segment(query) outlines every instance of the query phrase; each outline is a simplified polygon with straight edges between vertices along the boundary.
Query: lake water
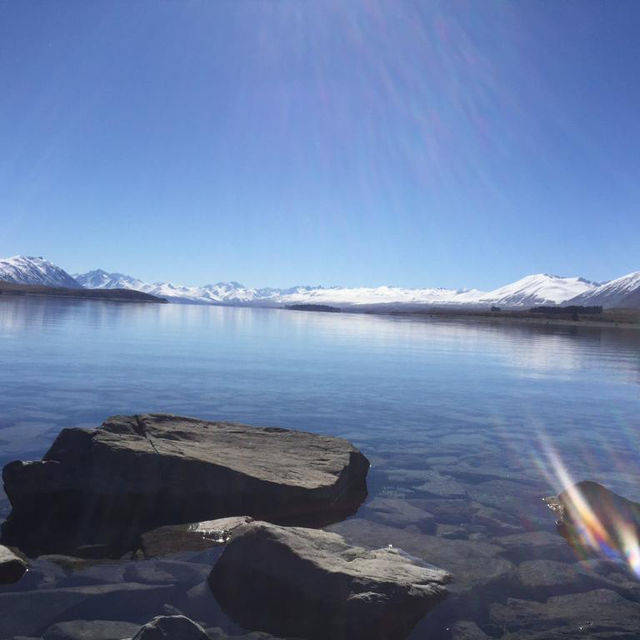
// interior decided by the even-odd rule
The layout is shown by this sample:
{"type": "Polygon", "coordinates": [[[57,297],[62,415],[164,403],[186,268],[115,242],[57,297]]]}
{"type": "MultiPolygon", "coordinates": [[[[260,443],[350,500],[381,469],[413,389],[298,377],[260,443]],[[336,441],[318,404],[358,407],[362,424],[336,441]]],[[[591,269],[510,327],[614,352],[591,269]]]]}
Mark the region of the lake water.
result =
{"type": "MultiPolygon", "coordinates": [[[[98,426],[108,415],[163,412],[301,429],[348,438],[372,460],[367,501],[353,518],[331,527],[355,543],[371,546],[393,545],[453,573],[452,596],[418,624],[410,638],[461,638],[459,620],[473,621],[488,637],[549,638],[549,629],[565,629],[563,637],[598,637],[599,620],[617,619],[602,625],[622,638],[635,623],[640,637],[640,591],[636,577],[623,565],[617,567],[590,559],[582,564],[555,530],[554,519],[540,499],[560,489],[551,460],[555,454],[575,480],[593,479],[632,499],[640,501],[640,331],[593,328],[480,323],[382,316],[180,305],[148,305],[16,298],[0,300],[0,462],[40,458],[63,426],[98,426]]],[[[9,605],[3,595],[92,583],[117,582],[137,564],[72,572],[44,559],[36,562],[31,583],[0,589],[0,607],[9,605]]],[[[202,622],[240,633],[220,612],[201,604],[211,596],[200,591],[181,610],[198,600],[202,622]]],[[[15,622],[6,636],[38,636],[53,619],[69,619],[65,608],[35,624],[15,622]]],[[[137,621],[112,603],[96,613],[96,617],[137,621]]],[[[180,558],[184,564],[203,562],[202,556],[180,558]]],[[[199,588],[193,575],[182,591],[199,588]]],[[[0,519],[10,508],[1,495],[0,519]]]]}

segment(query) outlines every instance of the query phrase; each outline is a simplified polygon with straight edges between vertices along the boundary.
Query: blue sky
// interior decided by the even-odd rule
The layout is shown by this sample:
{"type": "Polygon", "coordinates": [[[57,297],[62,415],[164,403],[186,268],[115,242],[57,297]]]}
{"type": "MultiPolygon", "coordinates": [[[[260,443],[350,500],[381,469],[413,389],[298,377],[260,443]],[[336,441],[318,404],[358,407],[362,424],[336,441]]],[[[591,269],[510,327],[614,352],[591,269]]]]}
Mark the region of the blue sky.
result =
{"type": "Polygon", "coordinates": [[[199,284],[232,279],[254,286],[308,284],[431,286],[492,288],[536,271],[606,280],[640,268],[640,38],[640,2],[632,1],[549,0],[487,1],[335,0],[228,1],[96,0],[0,1],[0,255],[42,255],[72,272],[101,267],[147,279],[199,284]]]}

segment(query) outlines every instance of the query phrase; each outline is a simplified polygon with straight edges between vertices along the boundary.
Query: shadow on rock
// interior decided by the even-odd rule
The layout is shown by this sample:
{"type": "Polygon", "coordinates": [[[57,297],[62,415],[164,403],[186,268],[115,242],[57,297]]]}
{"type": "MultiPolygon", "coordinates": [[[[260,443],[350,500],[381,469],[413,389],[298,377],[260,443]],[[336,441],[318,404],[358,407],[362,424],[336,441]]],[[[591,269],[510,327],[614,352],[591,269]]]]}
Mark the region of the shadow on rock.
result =
{"type": "Polygon", "coordinates": [[[26,554],[65,553],[86,557],[116,557],[139,547],[141,533],[161,526],[245,515],[286,524],[320,526],[340,520],[355,512],[366,496],[367,457],[343,439],[278,428],[263,428],[223,422],[212,422],[161,414],[110,417],[99,429],[64,428],[40,462],[11,462],[3,469],[3,481],[13,509],[2,530],[2,543],[22,549],[26,554]]]}

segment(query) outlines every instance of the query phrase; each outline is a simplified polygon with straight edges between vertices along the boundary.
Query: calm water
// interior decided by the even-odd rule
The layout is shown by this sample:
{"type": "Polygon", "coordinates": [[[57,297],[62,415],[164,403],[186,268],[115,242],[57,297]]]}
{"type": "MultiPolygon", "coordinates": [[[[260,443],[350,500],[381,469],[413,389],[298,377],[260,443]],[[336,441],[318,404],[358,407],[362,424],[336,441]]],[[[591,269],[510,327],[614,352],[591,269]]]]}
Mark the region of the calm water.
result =
{"type": "MultiPolygon", "coordinates": [[[[576,479],[592,478],[631,498],[640,500],[638,477],[640,462],[640,331],[441,322],[388,317],[177,305],[149,305],[9,299],[0,302],[0,462],[40,457],[64,426],[96,426],[107,416],[120,413],[162,412],[297,428],[350,438],[372,461],[369,499],[353,519],[332,527],[357,544],[393,544],[455,573],[454,593],[472,593],[480,604],[472,613],[457,594],[418,625],[412,637],[447,637],[452,620],[471,617],[493,638],[515,628],[493,604],[507,607],[509,595],[540,603],[550,594],[529,590],[518,572],[521,563],[549,558],[569,564],[575,560],[563,555],[566,544],[558,535],[558,549],[551,552],[524,545],[513,551],[513,535],[543,531],[554,533],[553,519],[539,499],[558,489],[549,473],[548,452],[553,448],[576,479]]],[[[634,603],[632,576],[623,573],[628,596],[634,603]]],[[[9,507],[2,495],[0,518],[9,507]]]]}

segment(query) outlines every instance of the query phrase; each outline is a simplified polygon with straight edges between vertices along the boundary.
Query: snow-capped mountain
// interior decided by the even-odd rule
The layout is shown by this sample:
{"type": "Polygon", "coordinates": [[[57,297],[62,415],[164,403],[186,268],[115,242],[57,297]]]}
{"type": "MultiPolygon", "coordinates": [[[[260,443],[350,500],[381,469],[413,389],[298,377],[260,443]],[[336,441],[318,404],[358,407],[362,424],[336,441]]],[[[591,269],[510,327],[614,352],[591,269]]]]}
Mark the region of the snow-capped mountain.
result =
{"type": "Polygon", "coordinates": [[[64,270],[41,257],[14,256],[6,259],[0,259],[0,281],[22,284],[28,284],[74,288],[83,288],[78,282],[64,270]]]}
{"type": "Polygon", "coordinates": [[[382,305],[458,305],[521,307],[558,304],[579,294],[593,289],[596,285],[580,278],[564,278],[542,274],[528,276],[516,282],[489,292],[474,290],[458,290],[439,288],[412,289],[384,286],[372,288],[314,287],[302,286],[285,289],[266,288],[260,289],[247,287],[237,282],[210,284],[199,287],[178,285],[170,283],[145,283],[129,276],[97,270],[89,273],[76,275],[77,280],[86,286],[98,288],[131,288],[162,297],[174,302],[261,306],[278,306],[294,304],[324,304],[347,307],[382,305]]]}
{"type": "Polygon", "coordinates": [[[100,268],[83,274],[73,274],[74,279],[82,286],[86,288],[97,289],[129,289],[141,291],[145,284],[143,281],[118,273],[108,273],[100,268]]]}
{"type": "Polygon", "coordinates": [[[567,304],[586,305],[596,305],[608,308],[640,308],[640,271],[628,274],[624,276],[600,285],[589,291],[575,297],[567,301],[567,304]]]}
{"type": "Polygon", "coordinates": [[[511,307],[525,307],[560,304],[573,297],[593,290],[597,285],[581,278],[573,277],[562,277],[545,274],[535,274],[523,278],[513,283],[504,286],[490,292],[480,299],[479,303],[488,303],[500,306],[511,307]]]}
{"type": "Polygon", "coordinates": [[[576,277],[562,277],[545,274],[530,275],[512,283],[488,292],[471,289],[458,290],[439,288],[412,289],[386,286],[349,288],[339,287],[299,286],[286,289],[247,287],[237,282],[221,282],[199,286],[180,285],[167,282],[150,283],[121,273],[110,273],[101,269],[71,276],[63,270],[42,258],[29,258],[18,256],[0,261],[0,280],[7,280],[11,282],[102,289],[129,289],[151,294],[179,303],[280,307],[293,304],[322,304],[354,309],[381,305],[403,307],[424,305],[462,307],[486,307],[494,305],[504,308],[528,308],[533,306],[570,304],[601,305],[605,307],[640,307],[640,271],[601,285],[576,277]]]}

